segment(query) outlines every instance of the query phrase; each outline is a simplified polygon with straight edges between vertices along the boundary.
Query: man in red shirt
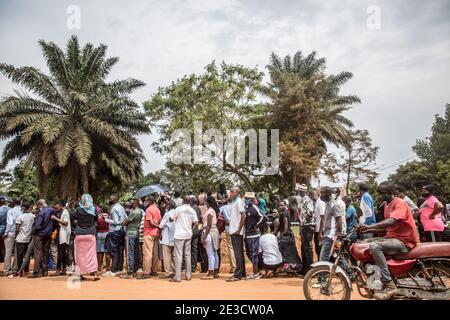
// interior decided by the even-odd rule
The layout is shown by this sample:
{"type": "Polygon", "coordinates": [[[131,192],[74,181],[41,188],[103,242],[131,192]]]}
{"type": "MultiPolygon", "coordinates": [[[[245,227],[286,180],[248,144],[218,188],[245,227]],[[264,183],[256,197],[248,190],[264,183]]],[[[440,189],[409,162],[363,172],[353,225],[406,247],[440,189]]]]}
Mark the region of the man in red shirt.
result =
{"type": "Polygon", "coordinates": [[[149,196],[148,199],[149,206],[147,208],[145,212],[144,229],[144,244],[143,248],[144,268],[144,273],[143,278],[147,278],[151,276],[157,276],[158,258],[158,252],[159,238],[160,232],[159,225],[161,218],[160,210],[158,208],[155,203],[155,200],[153,196],[149,196]]]}
{"type": "Polygon", "coordinates": [[[389,299],[396,294],[397,289],[390,275],[386,261],[385,255],[403,254],[409,252],[415,246],[418,241],[418,235],[413,217],[408,205],[403,199],[398,198],[393,196],[394,186],[391,182],[385,181],[379,185],[377,191],[386,203],[384,214],[385,220],[371,225],[364,225],[360,226],[361,233],[380,232],[387,232],[385,237],[369,239],[370,244],[369,247],[373,258],[378,267],[380,267],[381,275],[381,280],[384,284],[384,290],[375,293],[374,297],[378,299],[389,299]]]}

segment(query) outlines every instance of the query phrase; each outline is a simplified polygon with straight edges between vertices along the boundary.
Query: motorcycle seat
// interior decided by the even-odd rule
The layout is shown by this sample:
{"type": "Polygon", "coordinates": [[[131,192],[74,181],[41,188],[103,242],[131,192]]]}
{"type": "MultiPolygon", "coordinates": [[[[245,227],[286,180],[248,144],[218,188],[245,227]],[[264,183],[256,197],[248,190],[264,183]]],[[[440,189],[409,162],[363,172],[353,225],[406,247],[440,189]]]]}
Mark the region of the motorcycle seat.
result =
{"type": "Polygon", "coordinates": [[[404,260],[409,259],[413,259],[437,257],[450,257],[450,242],[427,242],[423,243],[419,243],[411,250],[407,254],[395,255],[395,259],[400,259],[404,260]]]}

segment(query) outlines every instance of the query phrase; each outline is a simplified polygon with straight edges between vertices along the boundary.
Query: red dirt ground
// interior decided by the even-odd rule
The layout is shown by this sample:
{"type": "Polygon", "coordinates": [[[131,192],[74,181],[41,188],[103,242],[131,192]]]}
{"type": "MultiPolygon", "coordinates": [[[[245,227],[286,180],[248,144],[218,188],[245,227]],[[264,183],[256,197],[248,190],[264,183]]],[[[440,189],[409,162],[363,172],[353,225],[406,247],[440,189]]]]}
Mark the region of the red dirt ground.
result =
{"type": "MultiPolygon", "coordinates": [[[[103,278],[97,282],[86,280],[75,284],[67,276],[38,278],[38,279],[0,277],[0,300],[22,299],[27,300],[39,299],[68,300],[96,299],[131,300],[152,300],[156,299],[167,300],[189,299],[202,300],[298,300],[305,299],[302,288],[303,279],[297,278],[277,278],[248,281],[243,280],[237,282],[229,283],[224,280],[230,276],[228,260],[225,256],[225,249],[222,245],[222,255],[221,274],[219,279],[209,280],[200,280],[202,273],[195,273],[192,280],[179,283],[172,283],[164,279],[154,278],[143,280],[129,280],[117,278],[103,278]]],[[[353,287],[352,299],[363,299],[353,287]]],[[[251,271],[251,264],[247,259],[246,263],[247,271],[251,271]]],[[[300,254],[300,245],[297,241],[298,250],[300,254]]],[[[3,270],[3,264],[0,264],[0,270],[3,270]]]]}

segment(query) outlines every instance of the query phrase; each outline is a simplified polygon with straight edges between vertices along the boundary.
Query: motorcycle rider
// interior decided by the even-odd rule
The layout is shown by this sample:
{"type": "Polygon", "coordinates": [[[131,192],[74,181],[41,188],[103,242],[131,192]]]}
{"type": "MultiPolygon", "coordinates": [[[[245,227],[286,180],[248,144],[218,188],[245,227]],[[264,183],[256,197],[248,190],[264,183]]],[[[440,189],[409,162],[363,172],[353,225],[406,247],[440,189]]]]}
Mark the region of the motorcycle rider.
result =
{"type": "Polygon", "coordinates": [[[381,280],[384,285],[384,289],[374,294],[374,297],[378,299],[389,299],[397,293],[397,289],[395,284],[392,280],[386,261],[385,255],[403,254],[409,252],[418,242],[418,236],[414,220],[408,204],[404,200],[394,196],[394,185],[390,182],[386,181],[379,184],[377,191],[386,203],[384,214],[385,219],[383,221],[369,225],[364,224],[359,227],[359,231],[363,233],[386,232],[385,237],[372,238],[366,241],[370,242],[369,247],[370,251],[375,262],[380,269],[381,273],[381,280]]]}

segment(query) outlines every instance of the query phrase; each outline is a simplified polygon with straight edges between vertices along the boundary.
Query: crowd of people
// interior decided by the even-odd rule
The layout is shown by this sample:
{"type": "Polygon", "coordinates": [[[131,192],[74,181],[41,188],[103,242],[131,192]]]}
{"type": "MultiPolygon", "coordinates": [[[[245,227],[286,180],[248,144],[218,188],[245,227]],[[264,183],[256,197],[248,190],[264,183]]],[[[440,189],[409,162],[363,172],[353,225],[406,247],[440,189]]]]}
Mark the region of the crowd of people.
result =
{"type": "MultiPolygon", "coordinates": [[[[386,250],[409,250],[420,241],[442,241],[448,210],[444,203],[438,200],[431,185],[423,186],[421,197],[415,203],[406,195],[403,187],[384,182],[378,187],[377,206],[366,183],[360,183],[357,194],[342,196],[340,188],[322,187],[319,191],[308,192],[307,185],[300,185],[297,190],[282,197],[276,194],[268,201],[262,193],[243,192],[237,187],[226,188],[222,183],[218,192],[201,192],[197,195],[165,192],[131,199],[121,204],[119,194],[110,195],[109,206],[96,206],[90,194],[84,194],[77,203],[67,203],[61,200],[49,206],[43,198],[35,204],[17,199],[8,202],[0,196],[0,234],[3,238],[1,249],[4,265],[3,275],[13,278],[26,276],[33,278],[73,274],[81,279],[100,280],[100,276],[130,279],[166,278],[172,282],[191,279],[193,272],[203,272],[202,280],[218,279],[220,271],[231,273],[225,281],[254,280],[264,277],[272,277],[282,273],[304,275],[316,260],[329,261],[334,241],[337,237],[358,227],[362,238],[373,242],[371,249],[377,264],[387,269],[383,254],[386,250]],[[299,255],[292,225],[298,225],[301,250],[299,255]],[[221,269],[221,256],[228,260],[229,270],[221,269]],[[251,265],[251,270],[247,275],[245,254],[251,265]],[[31,273],[28,266],[34,256],[34,266],[31,273]],[[221,255],[221,246],[226,252],[221,255]]],[[[391,281],[388,271],[384,279],[388,287],[391,281]]],[[[352,271],[343,266],[350,276],[352,271]]]]}

